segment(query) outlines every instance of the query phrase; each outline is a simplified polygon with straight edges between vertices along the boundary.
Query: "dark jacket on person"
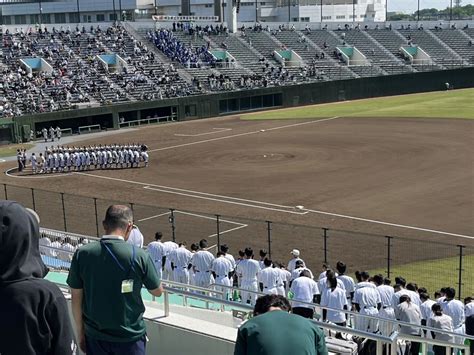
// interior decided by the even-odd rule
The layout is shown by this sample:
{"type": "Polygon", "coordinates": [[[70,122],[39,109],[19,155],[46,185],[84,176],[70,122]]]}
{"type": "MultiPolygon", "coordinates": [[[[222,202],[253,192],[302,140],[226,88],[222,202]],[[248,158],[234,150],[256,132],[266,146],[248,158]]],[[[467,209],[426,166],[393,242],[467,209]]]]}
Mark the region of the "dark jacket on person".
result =
{"type": "Polygon", "coordinates": [[[55,284],[43,279],[47,275],[48,270],[42,261],[39,251],[39,226],[37,218],[30,212],[18,203],[11,201],[0,201],[0,355],[56,354],[61,355],[76,354],[77,348],[66,301],[61,291],[55,284]]]}

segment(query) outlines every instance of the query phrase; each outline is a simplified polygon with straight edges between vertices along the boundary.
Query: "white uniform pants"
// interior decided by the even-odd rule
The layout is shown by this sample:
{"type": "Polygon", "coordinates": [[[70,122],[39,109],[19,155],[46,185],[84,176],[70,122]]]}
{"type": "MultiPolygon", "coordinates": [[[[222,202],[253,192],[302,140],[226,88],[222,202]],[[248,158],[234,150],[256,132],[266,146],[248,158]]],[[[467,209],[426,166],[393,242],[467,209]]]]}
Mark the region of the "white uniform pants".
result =
{"type": "MultiPolygon", "coordinates": [[[[218,275],[215,282],[216,284],[226,286],[232,286],[231,281],[227,276],[222,276],[218,275]]],[[[219,287],[217,285],[215,289],[218,291],[223,292],[222,298],[225,300],[227,300],[229,299],[229,295],[230,289],[226,287],[219,287]]]]}
{"type": "MultiPolygon", "coordinates": [[[[252,279],[248,280],[243,279],[241,282],[241,288],[244,290],[254,291],[257,292],[258,290],[258,286],[257,281],[256,279],[252,279]]],[[[242,291],[241,298],[243,303],[247,303],[249,300],[251,304],[254,305],[256,301],[257,295],[253,293],[242,291]]]]}
{"type": "Polygon", "coordinates": [[[278,288],[276,287],[266,288],[264,285],[263,292],[265,294],[275,294],[275,295],[279,294],[278,292],[278,288]]]}
{"type": "MultiPolygon", "coordinates": [[[[382,335],[386,336],[390,336],[395,329],[395,324],[390,322],[386,322],[381,320],[379,323],[379,329],[382,335]]],[[[379,312],[379,317],[383,319],[387,319],[396,320],[394,309],[391,307],[387,307],[385,308],[381,308],[379,312]]]]}
{"type": "Polygon", "coordinates": [[[282,296],[286,296],[286,294],[284,286],[278,286],[277,289],[277,294],[282,296]]]}
{"type": "Polygon", "coordinates": [[[209,271],[207,272],[197,271],[196,269],[195,274],[195,284],[200,287],[207,288],[209,287],[211,283],[214,283],[214,279],[212,275],[209,271]]]}
{"type": "Polygon", "coordinates": [[[173,271],[173,278],[175,282],[178,282],[184,284],[189,284],[189,275],[187,267],[176,267],[173,271]]]}
{"type": "Polygon", "coordinates": [[[164,279],[163,278],[162,265],[161,261],[157,261],[159,262],[154,262],[154,265],[160,280],[164,279]]]}
{"type": "MultiPolygon", "coordinates": [[[[378,322],[376,319],[372,319],[364,317],[356,316],[354,320],[355,320],[355,323],[354,328],[358,330],[374,333],[378,330],[378,322]]],[[[378,316],[379,313],[376,307],[371,307],[367,308],[362,308],[359,313],[362,315],[365,315],[378,316]]]]}

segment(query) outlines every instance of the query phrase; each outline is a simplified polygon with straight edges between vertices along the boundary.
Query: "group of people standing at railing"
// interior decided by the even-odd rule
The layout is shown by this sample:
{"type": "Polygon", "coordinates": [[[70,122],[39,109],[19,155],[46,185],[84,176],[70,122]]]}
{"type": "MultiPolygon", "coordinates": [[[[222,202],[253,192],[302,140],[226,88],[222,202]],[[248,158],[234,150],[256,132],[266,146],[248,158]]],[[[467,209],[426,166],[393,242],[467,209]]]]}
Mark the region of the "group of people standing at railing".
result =
{"type": "MultiPolygon", "coordinates": [[[[396,329],[402,333],[452,342],[454,344],[464,344],[464,334],[473,334],[474,300],[468,296],[464,304],[455,298],[455,290],[449,286],[434,293],[434,299],[430,299],[427,289],[408,282],[402,277],[395,277],[395,285],[391,286],[391,280],[379,274],[372,276],[366,271],[355,272],[356,280],[346,274],[346,265],[339,260],[334,271],[325,263],[322,271],[316,278],[300,257],[300,250],[291,250],[292,258],[286,266],[268,259],[266,250],[260,250],[259,254],[260,260],[254,260],[254,251],[250,248],[240,251],[237,260],[230,254],[227,245],[222,245],[215,258],[207,249],[207,241],[203,240],[187,249],[186,243],[162,242],[162,233],[157,233],[154,241],[148,245],[147,250],[151,257],[159,274],[165,279],[206,288],[212,287],[221,292],[225,299],[254,304],[259,293],[283,295],[289,298],[292,306],[292,312],[307,318],[314,318],[316,306],[322,308],[322,319],[341,326],[350,326],[358,330],[390,336],[396,329]],[[446,331],[456,333],[460,336],[448,336],[442,333],[421,332],[420,325],[426,325],[446,331]],[[396,320],[414,324],[413,326],[403,325],[398,329],[395,324],[396,320]],[[345,311],[353,311],[361,315],[347,316],[345,311]],[[240,290],[240,295],[236,290],[232,293],[231,285],[240,290]],[[465,323],[471,323],[467,333],[465,323]]],[[[403,344],[406,354],[418,354],[420,343],[414,342],[403,344]]],[[[444,347],[433,347],[436,355],[444,353],[444,347]]],[[[342,338],[339,332],[336,336],[342,338]]]]}

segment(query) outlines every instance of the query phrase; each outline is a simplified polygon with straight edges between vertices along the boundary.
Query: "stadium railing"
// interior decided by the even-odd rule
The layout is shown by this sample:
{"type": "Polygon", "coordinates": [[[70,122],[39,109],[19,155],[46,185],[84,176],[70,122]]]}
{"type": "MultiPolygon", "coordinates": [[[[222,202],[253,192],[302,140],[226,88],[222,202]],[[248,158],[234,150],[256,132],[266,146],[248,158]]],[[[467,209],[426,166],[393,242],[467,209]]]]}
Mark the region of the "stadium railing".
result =
{"type": "Polygon", "coordinates": [[[155,117],[136,120],[127,121],[121,122],[119,124],[119,128],[129,128],[131,127],[145,125],[161,123],[174,122],[176,121],[176,115],[171,115],[169,116],[155,117]]]}
{"type": "MultiPolygon", "coordinates": [[[[222,312],[235,309],[242,309],[251,311],[252,307],[242,303],[225,299],[226,292],[220,291],[218,288],[230,290],[229,294],[233,295],[235,293],[240,294],[243,292],[253,294],[258,297],[264,295],[262,292],[243,289],[231,286],[222,285],[214,283],[207,288],[166,280],[162,280],[165,286],[164,303],[165,316],[169,316],[170,312],[169,302],[169,294],[174,294],[182,297],[182,306],[189,307],[188,299],[197,299],[205,302],[205,308],[209,310],[218,310],[222,312]],[[211,307],[211,305],[221,305],[218,307],[211,307]]],[[[343,310],[317,304],[299,301],[297,302],[301,304],[305,304],[310,307],[314,307],[316,311],[316,318],[320,319],[323,310],[332,310],[345,313],[349,321],[349,325],[353,324],[354,318],[366,318],[379,322],[392,323],[394,327],[403,326],[415,327],[419,328],[421,333],[425,334],[430,332],[457,337],[461,336],[457,333],[445,331],[427,326],[413,324],[401,321],[362,314],[348,310],[343,310]]],[[[415,341],[422,344],[422,354],[427,354],[429,345],[437,345],[446,347],[450,351],[455,348],[468,350],[468,345],[454,344],[443,341],[438,341],[424,337],[417,337],[406,334],[394,332],[390,337],[392,345],[396,345],[396,340],[415,341]]],[[[69,271],[70,263],[64,257],[60,257],[60,253],[67,256],[72,259],[73,252],[67,251],[55,247],[41,246],[43,253],[42,258],[48,266],[61,270],[69,271]]],[[[315,322],[323,328],[352,335],[360,336],[377,341],[377,349],[383,349],[383,345],[389,342],[387,337],[380,337],[376,334],[364,332],[350,327],[342,327],[328,323],[316,320],[315,322]]],[[[41,232],[43,236],[49,236],[56,240],[62,237],[67,237],[72,241],[77,242],[85,237],[83,236],[47,230],[42,228],[41,232]]],[[[474,336],[463,335],[461,337],[474,341],[474,336]]],[[[90,240],[97,241],[98,238],[89,237],[90,240]]],[[[384,353],[377,350],[377,354],[384,353]]],[[[155,296],[151,298],[155,301],[155,296]]]]}
{"type": "Polygon", "coordinates": [[[78,133],[80,134],[94,132],[100,132],[101,130],[101,126],[98,124],[94,124],[96,125],[79,126],[78,129],[78,133]]]}

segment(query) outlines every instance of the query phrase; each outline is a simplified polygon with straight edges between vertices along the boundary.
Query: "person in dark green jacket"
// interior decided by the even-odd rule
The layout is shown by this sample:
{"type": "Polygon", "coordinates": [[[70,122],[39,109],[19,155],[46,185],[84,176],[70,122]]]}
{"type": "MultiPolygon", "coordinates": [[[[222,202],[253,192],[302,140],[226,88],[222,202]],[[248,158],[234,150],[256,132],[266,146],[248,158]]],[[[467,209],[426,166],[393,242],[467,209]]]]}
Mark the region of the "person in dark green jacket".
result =
{"type": "Polygon", "coordinates": [[[234,351],[234,355],[286,355],[290,354],[295,355],[328,355],[323,331],[308,319],[295,315],[289,313],[291,309],[289,301],[282,295],[264,295],[257,299],[254,309],[254,317],[241,326],[238,333],[234,351]]]}

